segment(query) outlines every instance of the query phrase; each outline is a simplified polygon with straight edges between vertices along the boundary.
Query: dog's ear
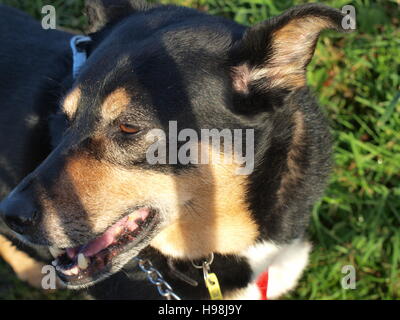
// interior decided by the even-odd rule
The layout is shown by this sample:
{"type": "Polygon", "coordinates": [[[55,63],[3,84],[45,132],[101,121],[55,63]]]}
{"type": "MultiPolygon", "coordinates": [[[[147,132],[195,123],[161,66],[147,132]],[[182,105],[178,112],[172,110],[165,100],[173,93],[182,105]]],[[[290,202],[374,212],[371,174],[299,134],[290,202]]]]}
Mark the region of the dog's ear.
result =
{"type": "Polygon", "coordinates": [[[86,0],[85,5],[84,11],[88,19],[89,24],[88,33],[93,33],[98,31],[107,25],[112,24],[135,12],[139,11],[143,11],[155,6],[148,3],[144,0],[86,0]]]}
{"type": "Polygon", "coordinates": [[[258,91],[272,90],[276,91],[280,89],[291,91],[306,85],[306,67],[309,63],[313,55],[319,34],[322,30],[329,29],[344,31],[341,26],[344,15],[338,10],[320,4],[309,4],[295,7],[281,15],[259,24],[247,30],[242,40],[237,43],[232,52],[233,62],[232,73],[234,90],[245,95],[251,92],[258,91]]]}

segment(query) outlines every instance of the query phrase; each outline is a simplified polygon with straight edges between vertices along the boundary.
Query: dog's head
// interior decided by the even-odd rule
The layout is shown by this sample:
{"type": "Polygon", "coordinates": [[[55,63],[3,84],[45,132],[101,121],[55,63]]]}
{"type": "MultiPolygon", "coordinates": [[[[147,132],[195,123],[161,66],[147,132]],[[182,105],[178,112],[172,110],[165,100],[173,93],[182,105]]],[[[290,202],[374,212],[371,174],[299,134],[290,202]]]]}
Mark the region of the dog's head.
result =
{"type": "MultiPolygon", "coordinates": [[[[254,143],[254,171],[272,161],[257,153],[259,149],[267,150],[274,133],[272,124],[277,113],[290,115],[291,143],[300,144],[306,128],[302,106],[290,101],[292,94],[306,86],[305,69],[312,56],[319,33],[326,28],[340,29],[342,14],[336,10],[320,5],[308,5],[295,8],[282,15],[248,29],[229,21],[189,9],[170,6],[150,6],[138,1],[90,0],[87,6],[93,39],[88,60],[60,105],[67,126],[56,148],[37,169],[22,181],[2,204],[3,217],[7,224],[25,240],[35,244],[49,246],[58,259],[59,275],[71,287],[89,285],[118,270],[145,247],[151,245],[167,255],[192,259],[207,256],[210,252],[237,253],[252,245],[259,235],[259,228],[247,197],[250,174],[238,174],[243,163],[225,161],[228,151],[201,139],[206,129],[228,130],[224,146],[239,133],[247,132],[239,144],[254,143]],[[253,142],[251,132],[243,129],[255,129],[253,142]],[[149,154],[160,161],[149,161],[149,154]]],[[[289,183],[300,174],[296,169],[295,155],[288,157],[289,175],[281,179],[282,184],[289,183]]],[[[282,197],[283,185],[274,196],[282,197]]]]}

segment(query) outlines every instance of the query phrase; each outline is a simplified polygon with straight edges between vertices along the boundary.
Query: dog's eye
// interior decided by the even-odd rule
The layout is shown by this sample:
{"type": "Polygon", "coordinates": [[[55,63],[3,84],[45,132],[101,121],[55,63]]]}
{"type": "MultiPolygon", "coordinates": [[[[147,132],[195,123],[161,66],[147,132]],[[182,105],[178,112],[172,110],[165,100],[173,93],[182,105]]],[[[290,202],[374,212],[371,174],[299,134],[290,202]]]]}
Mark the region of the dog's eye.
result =
{"type": "Polygon", "coordinates": [[[119,129],[120,127],[121,132],[128,134],[135,134],[139,132],[141,130],[139,129],[138,128],[128,124],[120,124],[119,129]]]}

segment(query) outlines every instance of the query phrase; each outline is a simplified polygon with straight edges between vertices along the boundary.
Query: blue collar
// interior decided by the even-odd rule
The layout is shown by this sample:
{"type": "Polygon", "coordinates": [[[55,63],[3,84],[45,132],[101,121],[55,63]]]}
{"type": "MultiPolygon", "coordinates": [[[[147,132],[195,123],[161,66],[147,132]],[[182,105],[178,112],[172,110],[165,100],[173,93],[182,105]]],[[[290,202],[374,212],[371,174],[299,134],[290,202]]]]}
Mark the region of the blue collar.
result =
{"type": "Polygon", "coordinates": [[[75,79],[78,75],[80,70],[85,63],[87,59],[87,53],[84,45],[82,44],[85,44],[91,41],[91,38],[87,36],[79,35],[75,35],[77,36],[72,37],[70,41],[70,45],[72,52],[73,67],[72,71],[73,79],[75,79]]]}

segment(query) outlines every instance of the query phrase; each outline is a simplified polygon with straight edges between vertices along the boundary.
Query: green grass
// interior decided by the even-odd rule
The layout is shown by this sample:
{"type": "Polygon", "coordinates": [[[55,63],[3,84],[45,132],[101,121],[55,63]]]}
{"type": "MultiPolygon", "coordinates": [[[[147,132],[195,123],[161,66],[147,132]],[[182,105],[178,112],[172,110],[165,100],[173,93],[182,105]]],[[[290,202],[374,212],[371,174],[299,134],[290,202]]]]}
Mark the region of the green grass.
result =
{"type": "Polygon", "coordinates": [[[59,291],[45,290],[41,290],[33,289],[26,284],[15,277],[10,267],[4,262],[0,258],[0,300],[30,299],[45,299],[49,300],[62,299],[80,299],[82,295],[78,295],[76,292],[68,290],[59,291]]]}
{"type": "MultiPolygon", "coordinates": [[[[309,68],[308,80],[330,121],[335,141],[335,167],[329,186],[323,198],[314,208],[309,232],[314,248],[309,265],[296,290],[286,297],[292,299],[400,299],[400,293],[400,113],[400,54],[399,1],[382,1],[356,0],[351,3],[356,7],[358,24],[356,32],[344,35],[334,33],[324,34],[319,41],[315,56],[309,68]],[[342,269],[344,265],[352,265],[356,268],[357,286],[355,290],[341,289],[342,269]]],[[[185,0],[171,1],[165,0],[164,3],[174,3],[187,5],[231,18],[248,25],[264,20],[292,6],[307,1],[275,0],[185,0]]],[[[0,262],[0,298],[26,299],[35,298],[71,298],[69,293],[46,294],[29,288],[13,277],[5,264],[0,262]]],[[[58,12],[58,24],[63,27],[83,30],[86,21],[81,15],[82,1],[53,1],[58,12]]],[[[46,1],[1,0],[6,3],[21,8],[39,19],[41,7],[46,1]]],[[[320,1],[339,9],[349,1],[320,1]]]]}

